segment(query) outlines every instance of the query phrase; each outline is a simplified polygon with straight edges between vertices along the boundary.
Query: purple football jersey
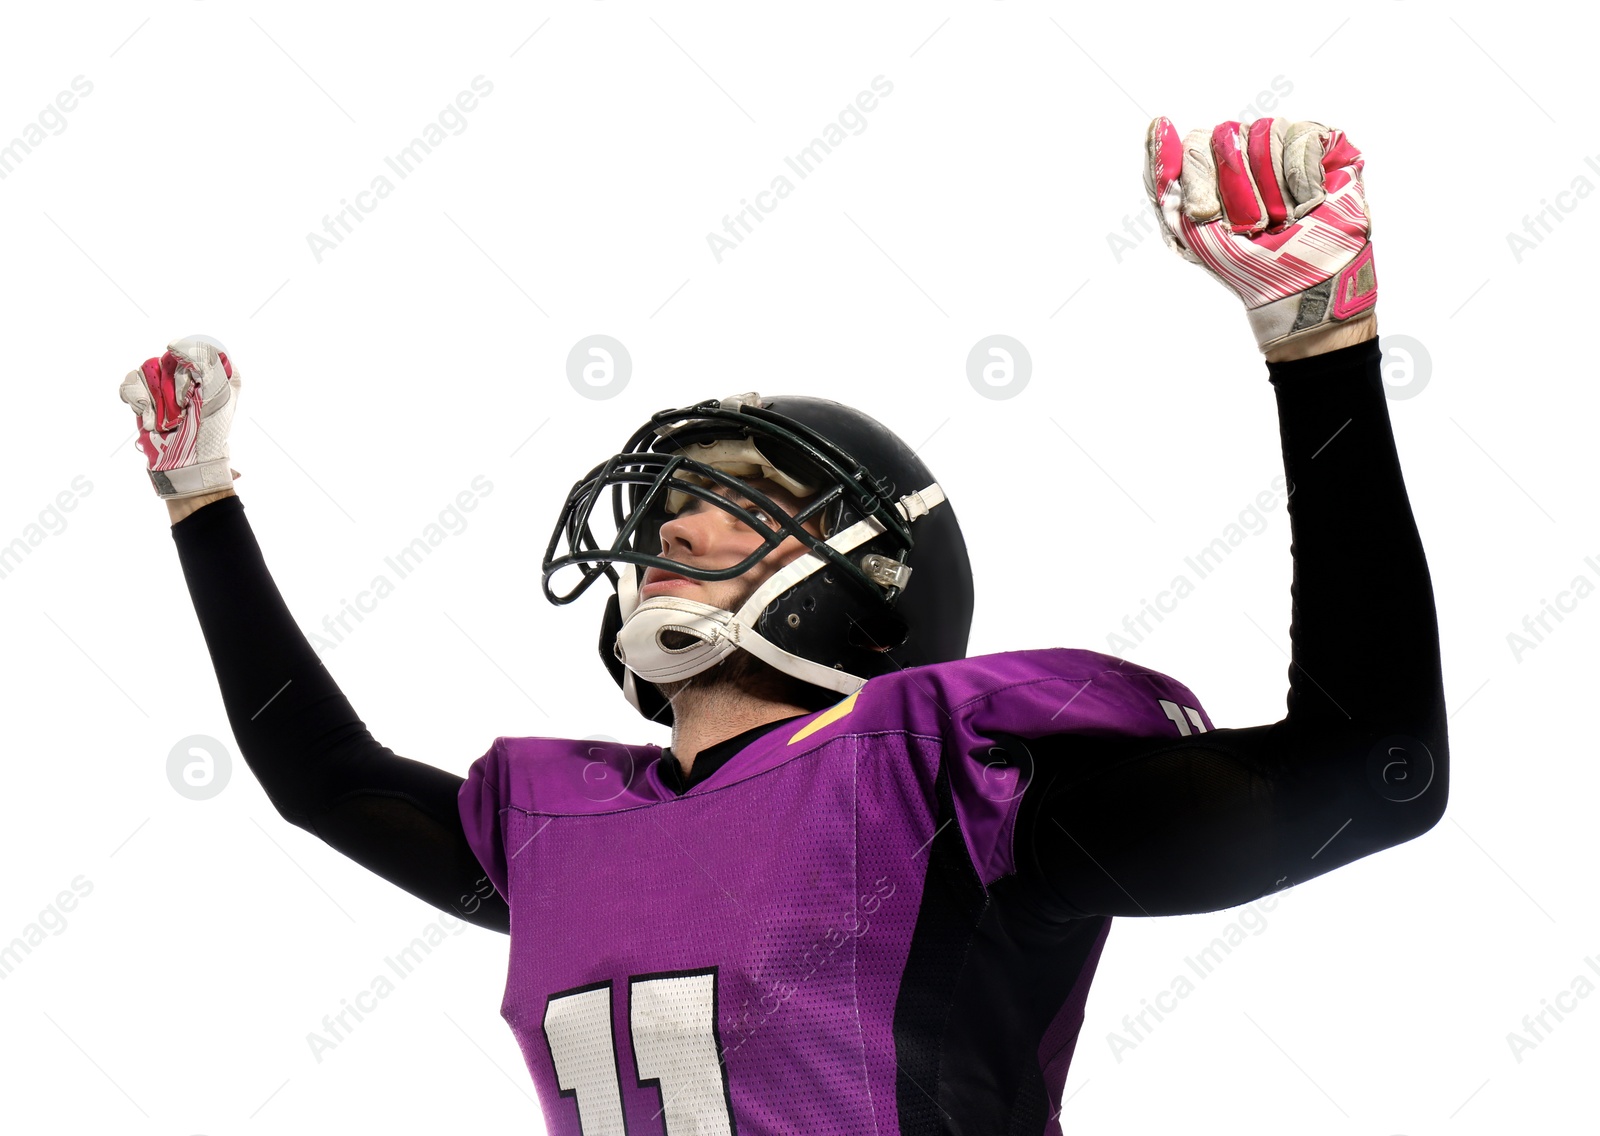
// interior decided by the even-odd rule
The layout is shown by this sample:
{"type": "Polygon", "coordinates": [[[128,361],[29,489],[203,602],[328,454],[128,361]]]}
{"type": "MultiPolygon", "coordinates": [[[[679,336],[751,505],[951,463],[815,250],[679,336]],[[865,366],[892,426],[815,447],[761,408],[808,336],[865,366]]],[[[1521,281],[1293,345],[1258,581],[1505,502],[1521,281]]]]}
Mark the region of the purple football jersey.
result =
{"type": "Polygon", "coordinates": [[[1194,694],[1168,677],[1091,650],[1040,649],[983,656],[878,676],[841,702],[760,736],[680,796],[659,779],[660,746],[501,736],[471,768],[458,800],[469,843],[511,910],[509,971],[501,1009],[533,1074],[549,1131],[564,1136],[1060,1131],[1054,1116],[1109,919],[1071,919],[1046,927],[997,909],[992,897],[1014,871],[1013,834],[1028,770],[992,757],[996,731],[1028,738],[1047,734],[1180,736],[1212,729],[1194,694]]]}

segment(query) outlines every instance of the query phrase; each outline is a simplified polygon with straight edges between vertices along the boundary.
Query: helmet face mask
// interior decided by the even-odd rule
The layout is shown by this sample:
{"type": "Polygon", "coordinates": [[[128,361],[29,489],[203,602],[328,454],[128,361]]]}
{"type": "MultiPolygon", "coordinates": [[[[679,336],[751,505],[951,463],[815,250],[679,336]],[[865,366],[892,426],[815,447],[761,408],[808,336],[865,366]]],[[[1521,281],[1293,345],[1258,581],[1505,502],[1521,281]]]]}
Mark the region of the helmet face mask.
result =
{"type": "Polygon", "coordinates": [[[542,588],[550,603],[569,604],[604,575],[612,584],[598,646],[603,661],[636,709],[652,720],[671,723],[671,709],[654,684],[700,673],[733,649],[746,650],[803,682],[842,697],[879,672],[964,656],[972,605],[970,567],[957,523],[932,475],[901,440],[864,414],[828,400],[785,396],[763,400],[754,393],[656,413],[622,448],[572,487],[543,558],[542,588]],[[718,570],[697,567],[661,557],[661,527],[697,499],[735,517],[761,541],[738,563],[718,570]],[[637,588],[646,567],[709,583],[740,577],[792,536],[804,550],[760,584],[737,614],[666,593],[640,601],[637,588]],[[659,636],[669,629],[702,639],[688,648],[666,648],[659,636]],[[552,589],[552,577],[573,567],[581,573],[577,584],[563,594],[552,589]],[[799,507],[792,514],[753,482],[779,486],[799,507]],[[599,539],[594,531],[608,512],[610,522],[599,539]],[[908,586],[914,559],[920,588],[908,586]],[[821,537],[804,526],[818,520],[821,537]]]}
{"type": "Polygon", "coordinates": [[[632,486],[628,493],[639,502],[628,507],[639,518],[630,547],[637,556],[617,559],[644,567],[659,567],[693,579],[712,581],[738,578],[792,536],[814,554],[847,568],[849,561],[826,545],[828,515],[837,515],[844,493],[837,488],[803,502],[795,512],[762,490],[760,476],[752,478],[727,471],[723,462],[714,467],[696,460],[687,460],[662,481],[655,492],[632,486]],[[723,569],[706,569],[661,557],[661,529],[673,518],[694,507],[695,501],[710,503],[753,531],[763,543],[737,564],[723,569]],[[815,520],[824,528],[821,538],[804,526],[815,520]],[[757,511],[769,517],[776,528],[763,523],[757,511]]]}
{"type": "MultiPolygon", "coordinates": [[[[908,550],[912,542],[908,529],[867,473],[848,455],[805,453],[785,459],[789,471],[821,456],[831,467],[819,472],[834,480],[794,518],[748,481],[709,462],[727,464],[715,446],[750,429],[765,430],[774,416],[754,420],[710,402],[689,408],[659,412],[630,439],[626,449],[592,469],[572,490],[545,553],[542,584],[547,600],[560,606],[574,601],[602,574],[619,584],[613,563],[653,567],[706,582],[737,578],[790,535],[865,587],[872,583],[859,566],[802,528],[818,512],[835,523],[846,513],[875,516],[908,550]],[[763,545],[734,566],[716,570],[692,568],[659,556],[661,526],[682,507],[679,499],[691,495],[731,513],[763,538],[763,545]],[[592,530],[596,505],[609,489],[615,537],[603,548],[592,530]],[[780,525],[780,531],[767,530],[752,513],[714,491],[718,486],[759,506],[780,525]],[[569,567],[578,567],[584,574],[574,589],[558,596],[551,588],[551,577],[569,567]],[[555,550],[565,535],[568,552],[558,557],[555,550]],[[697,412],[701,415],[683,429],[683,417],[697,412]],[[703,445],[709,449],[708,461],[695,456],[703,445]],[[857,468],[844,468],[839,459],[857,468]]],[[[815,483],[800,482],[772,459],[761,476],[811,492],[815,483]]],[[[749,447],[782,452],[790,430],[776,424],[777,433],[750,440],[749,447]]],[[[826,440],[797,437],[802,448],[815,443],[834,449],[826,440]]]]}

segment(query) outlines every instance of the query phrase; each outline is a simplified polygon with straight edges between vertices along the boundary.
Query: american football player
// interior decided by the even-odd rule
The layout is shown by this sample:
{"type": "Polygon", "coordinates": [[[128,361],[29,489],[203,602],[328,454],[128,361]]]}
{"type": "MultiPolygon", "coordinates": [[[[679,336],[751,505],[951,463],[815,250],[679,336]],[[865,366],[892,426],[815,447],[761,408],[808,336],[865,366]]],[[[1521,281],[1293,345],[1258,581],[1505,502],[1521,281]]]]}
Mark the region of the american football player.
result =
{"type": "MultiPolygon", "coordinates": [[[[670,746],[499,736],[463,776],[394,753],[374,739],[293,622],[229,480],[225,425],[239,394],[239,370],[214,340],[180,339],[124,383],[241,752],[282,816],[421,899],[511,939],[502,1012],[521,1047],[552,1133],[1059,1133],[1058,1104],[1112,919],[1212,911],[1248,902],[1426,833],[1443,815],[1449,754],[1432,586],[1390,431],[1376,332],[1376,281],[1360,154],[1340,129],[1283,119],[1231,122],[1183,137],[1162,117],[1145,138],[1145,183],[1168,245],[1241,297],[1279,410],[1294,560],[1288,714],[1273,724],[1219,728],[1183,682],[1103,652],[1061,648],[966,657],[975,588],[955,506],[922,460],[882,423],[829,399],[751,391],[660,411],[571,488],[542,561],[543,592],[561,606],[598,584],[607,590],[598,655],[633,710],[672,729],[670,746]]],[[[1027,584],[1072,538],[1050,529],[1018,569],[1027,584]]]]}

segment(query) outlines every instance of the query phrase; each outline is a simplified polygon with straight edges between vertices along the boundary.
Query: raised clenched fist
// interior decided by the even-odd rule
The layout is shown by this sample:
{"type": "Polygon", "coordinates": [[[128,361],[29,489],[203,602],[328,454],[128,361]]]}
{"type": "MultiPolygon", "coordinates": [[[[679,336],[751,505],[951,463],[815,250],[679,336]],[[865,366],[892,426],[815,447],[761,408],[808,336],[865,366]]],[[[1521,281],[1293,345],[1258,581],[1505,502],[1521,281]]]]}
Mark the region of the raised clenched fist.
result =
{"type": "Polygon", "coordinates": [[[1163,240],[1186,259],[1201,265],[1243,300],[1260,349],[1265,353],[1375,310],[1377,290],[1370,237],[1371,223],[1362,180],[1363,156],[1341,130],[1310,121],[1292,122],[1284,118],[1224,122],[1208,130],[1195,130],[1180,139],[1170,119],[1155,118],[1147,130],[1144,183],[1161,222],[1163,240]]]}
{"type": "Polygon", "coordinates": [[[221,343],[207,336],[193,335],[172,342],[162,356],[146,360],[139,369],[129,373],[121,385],[120,396],[134,411],[138,424],[137,444],[147,459],[150,480],[159,497],[169,500],[197,496],[230,487],[233,477],[228,464],[227,438],[242,381],[221,343]]]}

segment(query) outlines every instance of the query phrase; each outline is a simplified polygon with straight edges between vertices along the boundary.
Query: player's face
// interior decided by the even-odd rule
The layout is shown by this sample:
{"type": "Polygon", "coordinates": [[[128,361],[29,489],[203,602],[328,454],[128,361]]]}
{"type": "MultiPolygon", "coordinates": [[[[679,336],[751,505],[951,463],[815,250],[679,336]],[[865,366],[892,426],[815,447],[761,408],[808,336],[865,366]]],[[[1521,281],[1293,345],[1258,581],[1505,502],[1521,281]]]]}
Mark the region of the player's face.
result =
{"type": "MultiPolygon", "coordinates": [[[[762,540],[755,531],[730,513],[692,496],[674,517],[661,526],[661,556],[674,562],[711,569],[731,567],[760,547],[762,540]]],[[[646,583],[641,592],[641,600],[658,595],[681,595],[731,611],[736,610],[763,582],[807,550],[797,538],[787,537],[741,576],[723,581],[667,580],[646,583]]],[[[801,510],[810,498],[796,498],[771,481],[756,479],[751,484],[793,515],[801,510]]],[[[717,493],[752,511],[775,528],[776,520],[767,517],[752,501],[719,487],[717,493]]],[[[820,518],[812,518],[804,527],[820,537],[820,518]]]]}

